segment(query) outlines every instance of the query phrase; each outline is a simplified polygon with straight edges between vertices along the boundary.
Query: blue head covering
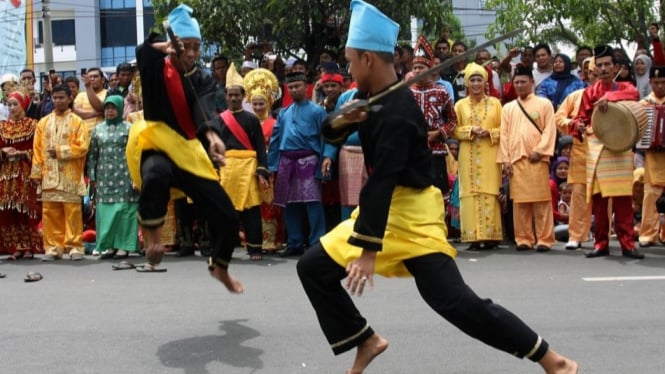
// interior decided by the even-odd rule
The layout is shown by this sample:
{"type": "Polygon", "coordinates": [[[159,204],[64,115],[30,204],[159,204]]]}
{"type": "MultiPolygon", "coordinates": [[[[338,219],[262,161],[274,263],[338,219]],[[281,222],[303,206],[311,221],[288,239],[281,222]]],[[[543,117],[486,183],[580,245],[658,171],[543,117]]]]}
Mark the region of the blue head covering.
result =
{"type": "Polygon", "coordinates": [[[175,35],[182,39],[185,38],[192,38],[201,39],[200,27],[197,20],[191,16],[193,9],[185,4],[182,4],[172,10],[168,17],[168,21],[175,35]]]}
{"type": "Polygon", "coordinates": [[[394,48],[396,44],[399,31],[399,26],[396,22],[389,18],[374,6],[361,0],[352,0],[350,5],[351,15],[348,37],[346,47],[368,51],[394,53],[394,48]]]}
{"type": "Polygon", "coordinates": [[[570,165],[570,162],[568,157],[563,156],[559,156],[556,160],[551,171],[551,173],[550,178],[555,181],[557,186],[559,186],[562,182],[566,182],[566,179],[559,178],[556,174],[556,170],[560,164],[565,163],[569,165],[570,165]]]}

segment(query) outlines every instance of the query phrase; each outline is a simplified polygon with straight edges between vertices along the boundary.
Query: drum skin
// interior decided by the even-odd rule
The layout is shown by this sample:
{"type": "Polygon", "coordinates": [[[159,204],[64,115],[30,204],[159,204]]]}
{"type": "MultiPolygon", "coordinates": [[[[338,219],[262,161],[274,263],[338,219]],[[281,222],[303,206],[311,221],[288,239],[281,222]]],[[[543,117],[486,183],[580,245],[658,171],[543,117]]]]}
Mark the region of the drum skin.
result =
{"type": "Polygon", "coordinates": [[[639,141],[646,131],[648,124],[648,116],[644,106],[637,102],[631,101],[608,102],[607,111],[602,112],[597,108],[594,109],[591,120],[591,124],[595,135],[604,146],[609,150],[616,152],[621,152],[629,150],[639,141]]]}

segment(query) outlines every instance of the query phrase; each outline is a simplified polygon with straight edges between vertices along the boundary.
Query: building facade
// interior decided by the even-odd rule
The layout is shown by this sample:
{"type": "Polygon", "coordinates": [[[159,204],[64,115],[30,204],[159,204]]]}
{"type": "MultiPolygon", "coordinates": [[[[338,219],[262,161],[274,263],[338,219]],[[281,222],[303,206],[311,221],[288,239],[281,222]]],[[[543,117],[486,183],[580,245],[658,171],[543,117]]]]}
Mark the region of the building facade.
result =
{"type": "MultiPolygon", "coordinates": [[[[151,0],[72,0],[52,2],[48,4],[51,19],[53,54],[53,68],[64,77],[75,74],[79,75],[81,70],[93,67],[102,67],[106,72],[113,71],[118,63],[135,60],[135,47],[143,41],[154,24],[154,15],[151,0]]],[[[42,4],[39,0],[33,0],[33,14],[26,17],[33,20],[33,52],[34,70],[42,76],[48,69],[45,60],[44,45],[45,47],[42,4]]]]}

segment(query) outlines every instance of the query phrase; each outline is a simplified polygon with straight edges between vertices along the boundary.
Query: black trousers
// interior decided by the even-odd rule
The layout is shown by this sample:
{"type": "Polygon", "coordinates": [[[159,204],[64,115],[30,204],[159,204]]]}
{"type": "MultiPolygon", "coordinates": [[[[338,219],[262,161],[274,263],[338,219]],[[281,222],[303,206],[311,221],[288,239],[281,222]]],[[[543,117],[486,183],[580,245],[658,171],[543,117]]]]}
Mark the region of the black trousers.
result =
{"type": "Polygon", "coordinates": [[[174,187],[184,192],[197,205],[208,222],[210,233],[210,243],[212,251],[212,260],[221,265],[227,265],[231,258],[234,249],[239,243],[239,219],[230,199],[219,182],[198,177],[179,168],[163,153],[149,151],[142,154],[141,173],[143,182],[138,210],[141,224],[146,227],[157,227],[163,225],[170,196],[170,188],[174,187]]]}
{"type": "Polygon", "coordinates": [[[432,171],[434,178],[434,186],[440,189],[443,194],[449,193],[448,177],[446,159],[445,155],[441,155],[437,154],[432,156],[432,171]]]}
{"type": "MultiPolygon", "coordinates": [[[[421,296],[434,311],[467,334],[493,347],[521,358],[525,357],[538,362],[548,350],[548,344],[513,313],[487,299],[481,299],[466,285],[453,259],[442,253],[437,253],[414,258],[404,261],[405,266],[414,277],[421,296]]],[[[356,308],[350,296],[341,284],[341,280],[347,276],[345,269],[332,260],[319,243],[306,251],[299,261],[297,268],[301,282],[316,312],[321,327],[335,354],[340,354],[357,346],[374,333],[365,319],[356,308]]]]}
{"type": "Polygon", "coordinates": [[[245,235],[245,241],[247,245],[247,250],[250,255],[258,254],[262,254],[263,233],[260,206],[256,206],[239,212],[240,220],[244,229],[245,235]]]}

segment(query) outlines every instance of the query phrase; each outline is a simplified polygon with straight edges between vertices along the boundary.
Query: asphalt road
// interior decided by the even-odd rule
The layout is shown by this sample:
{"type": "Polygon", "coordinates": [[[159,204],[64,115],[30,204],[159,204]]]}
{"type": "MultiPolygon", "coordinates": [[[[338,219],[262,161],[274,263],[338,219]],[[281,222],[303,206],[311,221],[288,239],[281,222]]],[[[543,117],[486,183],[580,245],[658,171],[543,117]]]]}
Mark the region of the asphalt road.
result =
{"type": "MultiPolygon", "coordinates": [[[[0,373],[147,373],[223,374],[246,373],[294,374],[303,373],[343,373],[353,360],[353,352],[334,358],[321,332],[313,311],[299,283],[295,270],[296,259],[268,257],[262,262],[250,262],[242,251],[236,250],[230,271],[244,282],[246,293],[233,296],[207,274],[204,260],[198,256],[181,259],[166,256],[167,273],[144,274],[133,271],[111,271],[111,265],[117,261],[87,259],[81,262],[0,261],[0,272],[8,275],[0,281],[0,373]],[[31,284],[22,281],[28,270],[42,273],[45,279],[31,284]]],[[[611,258],[585,259],[580,251],[564,251],[561,244],[548,254],[518,252],[508,246],[489,252],[460,252],[457,262],[467,282],[481,297],[487,297],[515,312],[551,343],[552,348],[579,361],[581,373],[621,373],[660,374],[665,372],[665,247],[646,249],[647,258],[642,261],[623,259],[615,242],[611,258]]],[[[377,278],[373,289],[356,302],[375,329],[390,341],[390,348],[371,365],[366,373],[539,373],[539,366],[492,349],[464,335],[429,309],[419,296],[412,280],[377,278]]]]}

